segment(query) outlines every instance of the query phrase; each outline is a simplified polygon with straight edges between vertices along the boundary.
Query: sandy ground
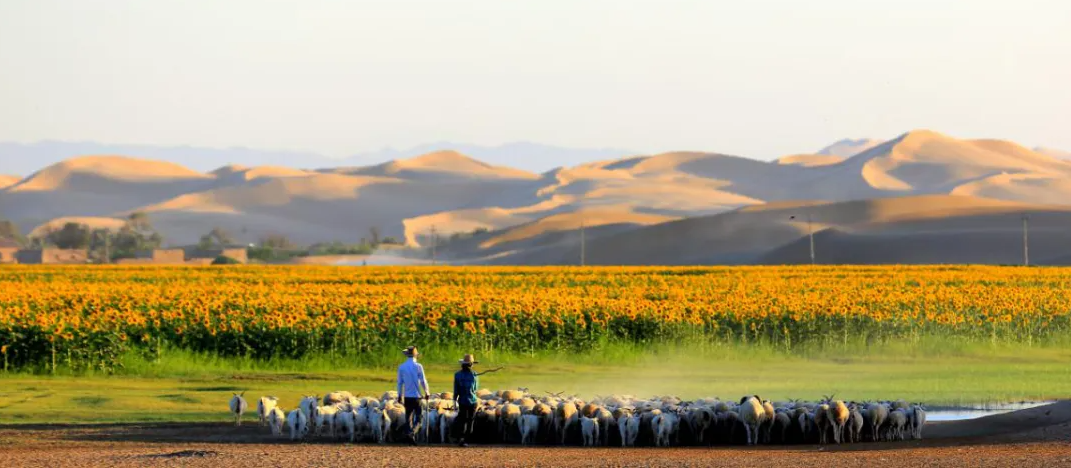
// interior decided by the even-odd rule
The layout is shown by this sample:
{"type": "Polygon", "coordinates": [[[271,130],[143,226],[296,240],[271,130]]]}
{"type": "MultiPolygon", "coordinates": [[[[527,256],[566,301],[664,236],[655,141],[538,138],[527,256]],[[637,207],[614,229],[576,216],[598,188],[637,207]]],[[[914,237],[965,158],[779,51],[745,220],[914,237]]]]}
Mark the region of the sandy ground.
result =
{"type": "Polygon", "coordinates": [[[1071,401],[1056,405],[970,421],[928,424],[924,441],[834,446],[740,447],[639,449],[486,446],[465,448],[356,445],[275,441],[254,423],[238,428],[225,424],[103,425],[91,426],[0,426],[0,466],[240,466],[404,466],[408,467],[483,466],[673,466],[782,467],[805,466],[844,467],[894,466],[901,467],[1071,467],[1071,401]]]}

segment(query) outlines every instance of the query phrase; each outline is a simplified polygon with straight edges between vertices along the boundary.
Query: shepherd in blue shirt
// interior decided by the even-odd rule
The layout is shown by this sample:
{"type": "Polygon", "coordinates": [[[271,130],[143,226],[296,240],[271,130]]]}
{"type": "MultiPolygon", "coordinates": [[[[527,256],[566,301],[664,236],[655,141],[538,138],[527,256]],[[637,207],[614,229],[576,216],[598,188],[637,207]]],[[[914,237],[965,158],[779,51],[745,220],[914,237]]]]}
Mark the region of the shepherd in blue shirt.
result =
{"type": "Polygon", "coordinates": [[[498,371],[500,368],[478,373],[472,370],[472,366],[478,363],[472,354],[466,354],[459,362],[461,369],[454,375],[454,400],[457,405],[458,413],[453,429],[455,435],[459,440],[459,446],[468,447],[466,440],[472,434],[474,418],[478,402],[477,393],[479,385],[479,375],[498,371]]]}
{"type": "Polygon", "coordinates": [[[409,346],[402,352],[409,358],[398,367],[397,391],[405,409],[409,432],[408,436],[410,445],[417,445],[416,436],[423,419],[421,404],[421,399],[428,400],[430,396],[430,389],[425,376],[423,366],[416,361],[419,353],[415,346],[409,346]]]}

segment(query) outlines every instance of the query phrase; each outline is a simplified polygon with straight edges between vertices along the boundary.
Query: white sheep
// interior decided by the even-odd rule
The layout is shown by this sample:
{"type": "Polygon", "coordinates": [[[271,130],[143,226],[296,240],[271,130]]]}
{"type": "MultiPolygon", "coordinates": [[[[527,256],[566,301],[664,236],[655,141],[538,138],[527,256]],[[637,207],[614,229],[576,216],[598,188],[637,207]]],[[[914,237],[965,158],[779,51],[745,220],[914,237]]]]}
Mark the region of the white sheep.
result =
{"type": "Polygon", "coordinates": [[[908,419],[906,410],[902,409],[897,409],[889,413],[887,439],[890,440],[905,440],[905,430],[907,427],[907,421],[908,419]]]}
{"type": "Polygon", "coordinates": [[[519,421],[520,425],[521,441],[521,445],[530,445],[538,436],[540,421],[538,416],[534,414],[528,414],[521,416],[519,421]]]}
{"type": "Polygon", "coordinates": [[[453,436],[452,430],[456,422],[458,415],[458,410],[451,409],[442,413],[439,417],[439,432],[441,443],[452,443],[456,440],[453,436]]]}
{"type": "Polygon", "coordinates": [[[850,411],[843,401],[839,400],[835,400],[828,403],[827,416],[828,420],[833,430],[833,436],[834,442],[838,444],[842,443],[842,437],[850,416],[850,411]]]}
{"type": "Polygon", "coordinates": [[[326,394],[323,398],[323,406],[329,406],[348,402],[352,399],[356,400],[355,399],[354,395],[347,391],[336,391],[326,394]]]}
{"type": "Polygon", "coordinates": [[[273,436],[280,437],[282,434],[283,427],[286,421],[286,416],[282,409],[281,409],[274,405],[268,413],[266,420],[271,429],[273,436]]]}
{"type": "Polygon", "coordinates": [[[761,426],[764,430],[761,435],[763,436],[765,443],[771,443],[771,435],[775,418],[776,411],[772,403],[766,400],[761,401],[765,413],[763,418],[763,422],[761,426]]]}
{"type": "Polygon", "coordinates": [[[375,441],[380,444],[386,443],[387,436],[391,422],[390,418],[385,409],[377,409],[369,412],[369,424],[372,436],[375,441]]]}
{"type": "Polygon", "coordinates": [[[871,434],[874,442],[882,440],[880,429],[884,427],[889,416],[889,407],[881,403],[872,403],[867,406],[866,409],[871,426],[871,434]]]}
{"type": "Polygon", "coordinates": [[[340,408],[336,406],[318,406],[314,411],[312,419],[315,429],[315,434],[322,437],[325,427],[329,437],[335,437],[335,416],[339,413],[340,408]]]}
{"type": "Polygon", "coordinates": [[[777,440],[781,443],[785,443],[787,437],[787,433],[792,424],[791,418],[787,410],[783,410],[775,413],[775,414],[772,424],[771,422],[770,440],[772,443],[772,439],[775,429],[777,432],[777,440]]]}
{"type": "Polygon", "coordinates": [[[702,444],[706,441],[707,434],[709,430],[714,424],[716,420],[716,416],[714,411],[708,407],[697,407],[687,415],[688,424],[694,435],[697,443],[702,444]]]}
{"type": "Polygon", "coordinates": [[[580,424],[584,446],[589,447],[596,446],[599,439],[599,427],[598,422],[595,418],[580,417],[580,424]]]}
{"type": "Polygon", "coordinates": [[[302,397],[298,408],[304,412],[306,418],[311,418],[315,409],[318,405],[319,399],[314,395],[307,395],[302,397]]]}
{"type": "Polygon", "coordinates": [[[441,443],[452,443],[454,439],[451,434],[451,429],[454,425],[458,414],[457,410],[451,410],[443,412],[439,416],[439,422],[438,424],[441,443]]]}
{"type": "Polygon", "coordinates": [[[861,411],[854,406],[850,410],[846,433],[848,442],[855,443],[860,442],[862,433],[865,423],[865,419],[861,411]]]}
{"type": "Polygon", "coordinates": [[[747,445],[754,445],[758,443],[759,427],[765,422],[766,412],[761,400],[756,396],[742,398],[738,411],[739,415],[743,422],[747,433],[747,445]]]}
{"type": "Polygon", "coordinates": [[[828,432],[832,429],[831,412],[830,405],[824,403],[817,406],[814,410],[814,420],[819,436],[819,444],[826,444],[828,440],[828,432]]]}
{"type": "Polygon", "coordinates": [[[366,438],[371,437],[372,431],[370,420],[370,415],[374,410],[367,407],[359,407],[355,413],[355,420],[354,425],[355,439],[358,441],[364,441],[366,438]]]}
{"type": "Polygon", "coordinates": [[[670,447],[673,437],[676,433],[679,420],[676,414],[667,412],[655,417],[652,423],[653,425],[652,429],[655,435],[655,445],[659,447],[670,447]]]}
{"type": "Polygon", "coordinates": [[[811,435],[816,429],[815,414],[805,410],[801,413],[799,413],[798,419],[797,419],[801,435],[805,441],[810,440],[811,435]]]}
{"type": "Polygon", "coordinates": [[[278,403],[278,399],[273,396],[264,396],[259,399],[257,403],[257,411],[261,426],[268,424],[268,417],[272,410],[272,409],[276,407],[278,403]]]}
{"type": "Polygon", "coordinates": [[[616,431],[616,420],[611,412],[605,408],[599,408],[594,418],[598,420],[600,427],[600,434],[601,436],[600,445],[605,446],[609,445],[609,437],[612,431],[616,431]]]}
{"type": "Polygon", "coordinates": [[[912,407],[912,423],[911,434],[913,439],[917,440],[922,438],[922,431],[926,421],[926,413],[923,407],[918,405],[912,407]]]}
{"type": "MultiPolygon", "coordinates": [[[[514,431],[519,432],[519,424],[522,414],[521,407],[512,403],[507,403],[499,408],[498,422],[499,424],[499,431],[505,441],[509,441],[514,431]]],[[[507,391],[510,392],[518,392],[516,391],[507,391]]]]}
{"type": "Polygon", "coordinates": [[[566,441],[569,427],[578,422],[579,414],[577,406],[570,402],[561,402],[558,406],[555,412],[555,428],[560,437],[560,442],[563,446],[566,441]]]}
{"type": "Polygon", "coordinates": [[[234,393],[232,398],[229,403],[230,412],[235,416],[235,422],[236,426],[241,426],[241,420],[242,416],[248,408],[248,404],[244,398],[244,392],[239,393],[234,393]]]}
{"type": "Polygon", "coordinates": [[[621,434],[622,444],[623,447],[634,447],[639,436],[641,419],[639,415],[623,415],[618,420],[618,427],[621,434]]]}
{"type": "Polygon", "coordinates": [[[347,438],[350,443],[356,442],[356,429],[357,411],[352,407],[348,407],[340,410],[334,415],[333,427],[337,428],[337,430],[341,432],[340,437],[347,438]]]}
{"type": "Polygon", "coordinates": [[[403,405],[397,404],[391,404],[386,410],[384,419],[388,423],[385,430],[387,439],[389,441],[394,441],[396,435],[401,434],[403,428],[408,424],[406,412],[403,405]]]}
{"type": "Polygon", "coordinates": [[[308,418],[304,412],[300,409],[296,409],[287,414],[287,423],[290,433],[290,440],[293,441],[306,438],[309,431],[308,422],[308,418]]]}

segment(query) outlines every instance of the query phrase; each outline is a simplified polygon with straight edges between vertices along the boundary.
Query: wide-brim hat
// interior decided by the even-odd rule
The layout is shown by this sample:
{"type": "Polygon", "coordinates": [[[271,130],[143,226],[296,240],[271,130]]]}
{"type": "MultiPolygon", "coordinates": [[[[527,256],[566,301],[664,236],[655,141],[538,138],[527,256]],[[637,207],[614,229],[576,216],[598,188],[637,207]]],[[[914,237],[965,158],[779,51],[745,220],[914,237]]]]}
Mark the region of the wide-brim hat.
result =
{"type": "Polygon", "coordinates": [[[476,364],[480,362],[475,359],[475,358],[473,354],[466,354],[460,361],[459,359],[459,364],[476,364]]]}
{"type": "Polygon", "coordinates": [[[404,353],[407,357],[408,356],[414,357],[419,355],[419,352],[415,346],[409,346],[403,350],[403,355],[404,353]]]}

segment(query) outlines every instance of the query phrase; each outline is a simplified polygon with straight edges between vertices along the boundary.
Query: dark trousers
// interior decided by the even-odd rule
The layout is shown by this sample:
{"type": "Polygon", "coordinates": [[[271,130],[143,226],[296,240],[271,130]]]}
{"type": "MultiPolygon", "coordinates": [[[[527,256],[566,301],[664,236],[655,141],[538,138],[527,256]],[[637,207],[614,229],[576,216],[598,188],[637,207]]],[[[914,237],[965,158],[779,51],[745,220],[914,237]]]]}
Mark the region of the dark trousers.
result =
{"type": "Polygon", "coordinates": [[[406,420],[408,425],[407,429],[409,434],[413,437],[415,437],[423,418],[422,411],[422,401],[418,398],[405,398],[404,405],[406,416],[406,420]]]}
{"type": "Polygon", "coordinates": [[[470,437],[473,431],[473,427],[476,410],[476,406],[474,405],[458,404],[458,413],[453,427],[453,431],[455,438],[462,439],[466,439],[470,437]]]}

